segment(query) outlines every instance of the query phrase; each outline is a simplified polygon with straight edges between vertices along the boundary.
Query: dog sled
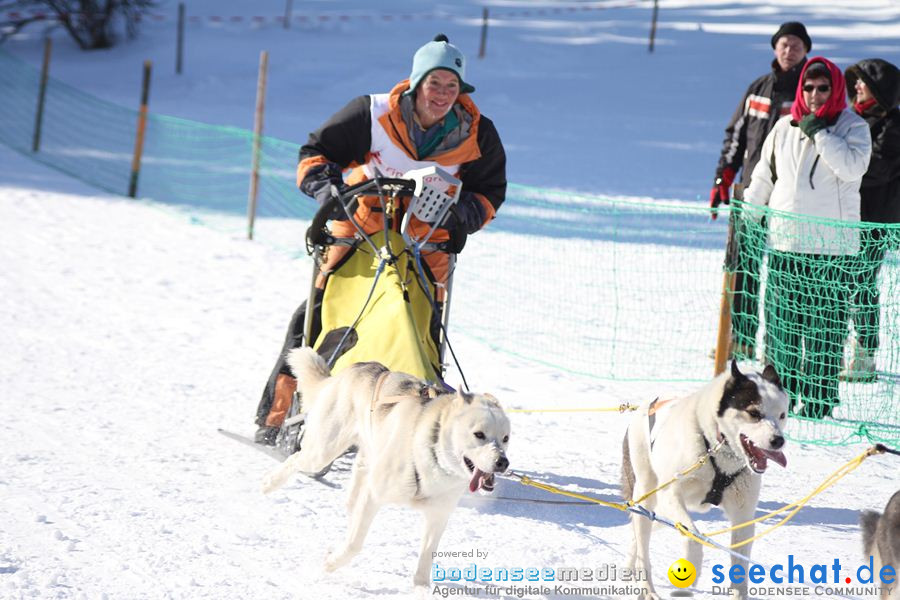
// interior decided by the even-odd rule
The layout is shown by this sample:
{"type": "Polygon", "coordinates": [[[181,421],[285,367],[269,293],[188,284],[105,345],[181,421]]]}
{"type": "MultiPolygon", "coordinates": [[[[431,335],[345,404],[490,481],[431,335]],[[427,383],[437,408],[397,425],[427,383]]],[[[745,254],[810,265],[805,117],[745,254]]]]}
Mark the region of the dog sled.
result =
{"type": "MultiPolygon", "coordinates": [[[[448,240],[434,241],[434,235],[458,200],[462,182],[436,166],[405,173],[401,178],[376,177],[347,188],[342,194],[333,186],[331,200],[319,208],[306,234],[307,250],[314,262],[301,345],[313,347],[335,374],[356,362],[377,361],[392,370],[407,373],[432,384],[443,385],[451,293],[456,256],[464,244],[465,233],[457,233],[448,240]],[[357,210],[363,197],[369,197],[370,212],[380,212],[383,224],[379,230],[367,232],[357,210]],[[437,274],[428,261],[441,264],[446,272],[437,274]],[[336,230],[351,231],[351,235],[337,235],[336,230]]],[[[304,417],[299,392],[294,392],[291,405],[276,436],[275,446],[286,457],[300,449],[304,417]]]]}

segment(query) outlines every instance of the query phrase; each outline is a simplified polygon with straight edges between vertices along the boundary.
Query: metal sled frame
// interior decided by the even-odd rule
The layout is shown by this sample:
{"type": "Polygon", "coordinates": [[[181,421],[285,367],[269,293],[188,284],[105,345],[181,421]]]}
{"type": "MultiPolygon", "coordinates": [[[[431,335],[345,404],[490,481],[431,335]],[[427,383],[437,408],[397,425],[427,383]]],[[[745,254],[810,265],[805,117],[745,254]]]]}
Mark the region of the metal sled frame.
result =
{"type": "Polygon", "coordinates": [[[304,345],[311,345],[311,340],[316,284],[326,248],[332,245],[356,246],[361,243],[367,244],[382,261],[390,261],[396,258],[388,244],[379,248],[354,217],[358,204],[358,196],[378,196],[384,215],[385,241],[391,225],[387,209],[389,198],[412,197],[401,224],[401,234],[406,245],[404,249],[411,252],[418,264],[417,272],[423,276],[420,260],[421,252],[442,251],[449,255],[448,274],[443,301],[439,307],[435,298],[429,298],[435,310],[441,309],[441,328],[438,355],[442,377],[446,369],[444,358],[447,345],[447,335],[452,287],[456,263],[456,254],[451,252],[449,242],[430,242],[431,237],[459,197],[461,182],[445,171],[436,167],[407,172],[408,178],[384,178],[378,172],[374,178],[347,188],[341,195],[333,185],[331,200],[320,207],[313,219],[306,235],[307,249],[314,261],[304,325],[304,345]],[[334,214],[336,209],[343,211],[358,233],[352,238],[339,238],[331,235],[326,226],[329,216],[334,214]],[[425,184],[425,177],[438,176],[456,189],[452,197],[435,191],[425,184]],[[410,220],[412,215],[432,224],[426,234],[420,238],[413,237],[409,231],[410,220]]]}
{"type": "MultiPolygon", "coordinates": [[[[452,206],[458,201],[462,183],[443,170],[431,167],[406,173],[410,178],[384,178],[378,172],[374,178],[348,188],[342,194],[332,185],[332,198],[317,211],[306,234],[307,251],[314,259],[304,324],[303,345],[311,346],[312,325],[315,308],[316,285],[326,248],[332,245],[357,246],[365,242],[381,260],[381,266],[396,259],[390,247],[388,232],[391,227],[387,206],[391,198],[412,197],[401,224],[401,234],[405,244],[404,251],[411,252],[416,262],[416,270],[433,310],[441,309],[441,328],[438,349],[439,375],[442,379],[447,366],[444,361],[445,351],[449,346],[447,335],[453,278],[456,264],[456,254],[450,251],[451,245],[447,242],[436,243],[429,240],[452,206]],[[443,302],[440,307],[430,293],[421,263],[422,251],[445,251],[449,256],[448,272],[443,302]],[[384,216],[385,246],[379,248],[356,220],[354,215],[358,206],[358,196],[378,196],[384,216]],[[337,209],[343,211],[358,233],[353,238],[337,238],[327,230],[326,224],[337,209]],[[455,195],[449,196],[429,188],[425,183],[425,177],[439,177],[455,188],[455,195]],[[421,239],[414,238],[409,231],[411,215],[433,224],[421,239]]],[[[305,413],[300,412],[300,391],[295,391],[290,408],[276,438],[276,448],[286,457],[299,450],[303,437],[305,413]]],[[[381,271],[380,267],[373,282],[373,290],[381,271]]],[[[322,475],[330,469],[330,464],[318,475],[322,475]]],[[[336,355],[344,341],[343,339],[335,351],[336,355]]]]}

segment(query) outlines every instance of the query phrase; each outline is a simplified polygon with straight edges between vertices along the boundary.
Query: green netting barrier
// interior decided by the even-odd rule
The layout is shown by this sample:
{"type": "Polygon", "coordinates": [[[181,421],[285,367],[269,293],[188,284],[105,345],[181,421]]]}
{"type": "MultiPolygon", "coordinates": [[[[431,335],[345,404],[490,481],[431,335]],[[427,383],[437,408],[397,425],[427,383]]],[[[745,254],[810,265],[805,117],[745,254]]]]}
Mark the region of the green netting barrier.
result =
{"type": "MultiPolygon", "coordinates": [[[[3,115],[0,119],[0,141],[24,154],[108,192],[127,195],[137,126],[137,111],[109,103],[51,78],[46,90],[39,151],[32,153],[40,74],[39,70],[0,49],[0,96],[3,100],[3,115]]],[[[158,202],[238,215],[247,214],[253,133],[243,129],[211,125],[150,112],[148,116],[137,194],[158,202]]],[[[257,216],[310,218],[315,210],[315,203],[295,191],[295,169],[299,145],[263,135],[260,150],[260,185],[257,216]]]]}
{"type": "MultiPolygon", "coordinates": [[[[499,352],[514,355],[569,373],[618,382],[659,382],[659,394],[690,390],[711,377],[723,275],[734,272],[740,281],[732,301],[735,356],[758,367],[768,360],[776,366],[798,410],[807,404],[809,417],[791,418],[791,438],[824,445],[863,441],[900,443],[900,411],[895,397],[900,365],[898,331],[898,226],[838,223],[748,209],[730,216],[734,234],[727,253],[728,219],[710,221],[705,207],[685,202],[638,201],[564,192],[511,184],[500,217],[484,232],[470,239],[455,278],[451,326],[483,341],[499,352]],[[529,315],[524,322],[508,315],[529,315]],[[472,260],[480,272],[465,267],[472,260]]],[[[48,84],[40,152],[31,152],[40,72],[0,49],[0,95],[5,113],[0,118],[0,141],[22,153],[111,193],[127,194],[138,112],[103,101],[53,79],[48,84]]],[[[184,208],[199,220],[245,233],[253,135],[249,131],[149,113],[137,195],[184,208]]],[[[264,136],[261,147],[256,239],[301,253],[303,232],[316,204],[295,190],[298,144],[264,136]]],[[[636,403],[645,398],[629,397],[621,400],[636,403]]]]}
{"type": "Polygon", "coordinates": [[[735,242],[727,262],[737,275],[732,307],[732,328],[736,351],[748,359],[775,365],[801,419],[793,435],[814,440],[826,437],[837,442],[861,435],[871,441],[896,442],[900,437],[900,411],[895,397],[898,378],[900,336],[897,296],[900,225],[848,223],[738,205],[734,215],[735,242]]]}
{"type": "Polygon", "coordinates": [[[454,310],[450,321],[493,346],[577,374],[622,381],[702,382],[712,375],[712,363],[708,355],[715,343],[721,288],[722,251],[726,237],[725,224],[709,220],[707,212],[696,204],[628,201],[511,185],[499,217],[484,233],[470,238],[454,283],[454,310]],[[465,269],[470,252],[493,273],[489,279],[465,269]],[[526,322],[512,323],[505,317],[512,305],[517,314],[531,315],[526,322]],[[522,243],[522,233],[528,234],[527,243],[522,243]]]}

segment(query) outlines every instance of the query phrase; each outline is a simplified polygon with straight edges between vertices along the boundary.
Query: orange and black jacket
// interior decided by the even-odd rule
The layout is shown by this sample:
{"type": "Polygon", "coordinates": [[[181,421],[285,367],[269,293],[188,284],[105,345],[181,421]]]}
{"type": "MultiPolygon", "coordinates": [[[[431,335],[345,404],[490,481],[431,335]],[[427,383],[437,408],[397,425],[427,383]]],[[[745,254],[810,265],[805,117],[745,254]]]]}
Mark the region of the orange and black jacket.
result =
{"type": "MultiPolygon", "coordinates": [[[[321,190],[339,181],[341,171],[353,169],[347,179],[348,184],[357,183],[367,178],[360,167],[372,159],[372,123],[371,96],[365,95],[353,100],[327,120],[320,128],[310,134],[308,142],[300,148],[297,176],[298,185],[303,192],[322,201],[321,190]]],[[[460,199],[468,232],[472,233],[490,222],[505,199],[506,185],[506,155],[501,141],[493,122],[481,114],[468,95],[462,94],[456,102],[472,116],[471,131],[476,140],[466,139],[458,148],[447,153],[453,155],[453,160],[446,161],[461,165],[456,175],[462,182],[463,195],[460,199]]],[[[399,102],[400,96],[409,86],[408,81],[403,81],[390,92],[390,110],[378,120],[385,128],[393,143],[412,159],[442,161],[441,154],[425,157],[416,157],[416,149],[400,113],[399,102]]]]}

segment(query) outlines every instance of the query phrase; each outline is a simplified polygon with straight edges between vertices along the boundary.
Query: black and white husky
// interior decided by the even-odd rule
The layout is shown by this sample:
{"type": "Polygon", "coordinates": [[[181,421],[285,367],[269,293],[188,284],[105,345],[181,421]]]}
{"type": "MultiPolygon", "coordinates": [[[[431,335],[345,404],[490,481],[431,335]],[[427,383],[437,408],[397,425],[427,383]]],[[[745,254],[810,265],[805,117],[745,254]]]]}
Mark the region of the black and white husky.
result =
{"type": "Polygon", "coordinates": [[[298,380],[306,422],[301,449],[264,478],[263,491],[267,493],[281,486],[295,473],[319,474],[352,445],[358,447],[349,486],[349,527],[346,542],[331,552],[324,563],[327,572],[347,564],[360,551],[372,520],[382,505],[389,503],[407,504],[425,513],[425,529],[414,581],[419,596],[430,582],[432,558],[451,514],[465,491],[493,490],[495,473],[505,472],[510,464],[506,456],[511,425],[497,399],[487,394],[447,393],[407,374],[390,371],[378,362],[358,363],[332,377],[324,360],[309,347],[290,351],[287,361],[298,380]]]}
{"type": "MultiPolygon", "coordinates": [[[[886,506],[883,513],[872,511],[864,511],[861,515],[860,519],[863,535],[864,557],[873,557],[874,571],[876,581],[883,566],[891,566],[894,570],[895,575],[900,575],[900,490],[891,497],[886,506]]],[[[900,599],[900,583],[896,578],[892,585],[884,585],[880,596],[882,600],[890,598],[900,599]]]]}
{"type": "MultiPolygon", "coordinates": [[[[623,443],[622,487],[625,500],[637,499],[695,464],[699,458],[722,442],[720,447],[703,466],[644,500],[641,505],[695,531],[689,511],[705,512],[713,506],[721,506],[732,524],[746,522],[754,517],[759,497],[761,479],[770,459],[786,467],[786,459],[781,450],[785,442],[783,434],[788,408],[788,398],[773,367],[768,365],[761,373],[742,373],[733,361],[729,372],[723,373],[702,388],[685,397],[674,399],[657,399],[641,407],[631,421],[623,443]]],[[[652,522],[645,517],[631,514],[634,537],[627,566],[643,574],[641,599],[658,598],[652,583],[649,553],[652,522]]],[[[702,545],[688,539],[684,556],[695,566],[698,578],[702,563],[702,545]]],[[[732,532],[731,544],[735,544],[753,537],[753,525],[732,532]]],[[[746,597],[746,584],[736,590],[737,596],[746,597]]],[[[747,560],[733,558],[732,563],[747,567],[747,560]]],[[[749,557],[749,543],[737,551],[749,557]]]]}

